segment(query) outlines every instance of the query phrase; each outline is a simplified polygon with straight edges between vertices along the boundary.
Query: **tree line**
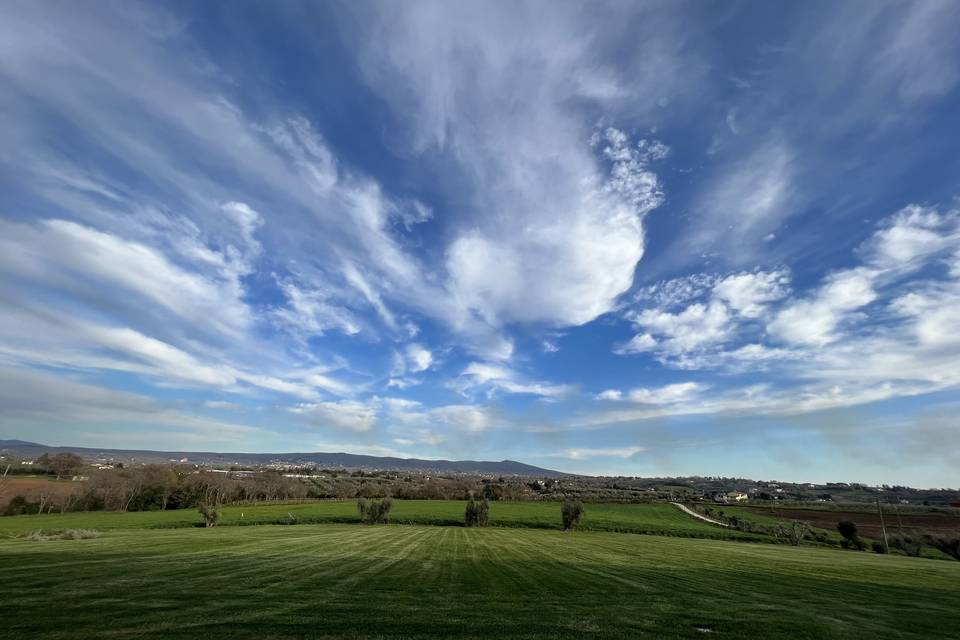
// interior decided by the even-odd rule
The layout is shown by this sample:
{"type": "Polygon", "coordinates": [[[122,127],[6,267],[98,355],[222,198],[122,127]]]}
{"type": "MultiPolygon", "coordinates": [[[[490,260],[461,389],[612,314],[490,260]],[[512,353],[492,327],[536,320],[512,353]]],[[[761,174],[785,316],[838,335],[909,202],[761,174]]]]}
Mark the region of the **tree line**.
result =
{"type": "Polygon", "coordinates": [[[284,477],[282,473],[265,471],[245,478],[231,477],[227,474],[193,470],[185,471],[166,465],[143,465],[143,466],[97,470],[92,472],[86,480],[77,483],[74,490],[64,491],[60,483],[30,487],[7,503],[4,515],[77,511],[143,511],[194,508],[201,504],[239,503],[297,499],[311,497],[309,487],[299,479],[284,477]]]}

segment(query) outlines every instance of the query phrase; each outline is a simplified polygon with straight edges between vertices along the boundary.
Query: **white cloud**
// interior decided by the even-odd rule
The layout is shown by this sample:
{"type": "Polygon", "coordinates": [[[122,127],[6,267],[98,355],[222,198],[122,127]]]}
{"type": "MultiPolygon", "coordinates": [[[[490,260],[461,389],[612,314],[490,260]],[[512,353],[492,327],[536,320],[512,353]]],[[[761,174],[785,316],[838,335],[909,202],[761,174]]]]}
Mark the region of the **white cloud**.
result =
{"type": "Polygon", "coordinates": [[[254,437],[263,433],[258,427],[212,419],[166,408],[153,399],[143,395],[90,384],[51,374],[12,367],[0,367],[0,424],[10,435],[18,431],[26,437],[28,433],[45,433],[61,441],[73,442],[82,427],[124,427],[134,424],[144,427],[156,427],[164,430],[166,440],[157,439],[153,442],[166,442],[168,446],[178,442],[203,442],[229,446],[242,438],[254,437]]]}
{"type": "MultiPolygon", "coordinates": [[[[609,153],[597,158],[587,143],[592,129],[575,109],[572,99],[615,100],[621,95],[610,70],[597,65],[590,35],[585,36],[577,16],[565,10],[551,12],[550,19],[521,6],[501,13],[477,8],[455,10],[442,4],[420,4],[401,11],[381,6],[362,22],[360,40],[376,44],[365,49],[362,67],[372,87],[403,112],[404,133],[415,150],[449,149],[464,179],[457,184],[458,200],[470,204],[447,249],[445,264],[449,297],[448,322],[457,327],[474,321],[495,329],[512,322],[544,323],[557,326],[583,324],[612,309],[616,298],[631,287],[634,269],[644,252],[643,216],[662,201],[658,181],[646,164],[666,155],[666,148],[654,142],[632,143],[613,128],[604,134],[609,153]]],[[[651,48],[661,41],[659,35],[645,40],[651,48]]],[[[489,349],[482,349],[485,358],[494,359],[489,349]]]]}
{"type": "Polygon", "coordinates": [[[960,244],[960,211],[953,210],[942,214],[935,208],[916,205],[909,205],[891,217],[883,221],[882,227],[860,248],[860,252],[874,268],[882,270],[896,270],[914,267],[940,252],[960,244]]]}
{"type": "Polygon", "coordinates": [[[739,273],[730,275],[720,280],[714,285],[713,292],[714,296],[727,303],[731,309],[747,317],[754,318],[760,316],[768,303],[781,299],[786,296],[789,290],[789,275],[783,270],[767,272],[760,271],[739,273]]]}
{"type": "Polygon", "coordinates": [[[791,303],[782,308],[766,328],[771,334],[790,343],[816,345],[824,345],[837,339],[836,328],[853,312],[869,304],[878,298],[873,286],[874,273],[864,269],[851,269],[832,274],[812,297],[791,303]]]}
{"type": "Polygon", "coordinates": [[[731,331],[730,314],[726,306],[718,302],[711,302],[707,304],[695,303],[678,313],[652,309],[644,310],[629,315],[629,319],[645,334],[630,343],[634,351],[644,347],[654,347],[650,334],[661,337],[656,344],[657,348],[671,354],[681,354],[698,348],[725,340],[731,331]]]}
{"type": "Polygon", "coordinates": [[[485,431],[495,424],[495,415],[488,408],[472,405],[444,405],[432,408],[423,407],[419,403],[401,400],[386,401],[388,416],[392,423],[414,429],[420,435],[420,441],[425,442],[426,434],[435,439],[444,440],[444,436],[436,434],[438,430],[454,429],[458,431],[475,433],[485,431]]]}
{"type": "Polygon", "coordinates": [[[319,373],[312,373],[303,377],[303,382],[309,385],[339,396],[347,396],[355,394],[361,389],[356,385],[349,384],[331,377],[331,376],[319,373]]]}
{"type": "Polygon", "coordinates": [[[361,323],[348,308],[333,301],[336,293],[289,280],[280,283],[280,287],[286,297],[287,305],[273,311],[273,318],[280,324],[303,338],[320,335],[332,329],[338,329],[349,335],[355,335],[361,331],[361,323]]]}
{"type": "Polygon", "coordinates": [[[652,352],[662,362],[678,364],[702,360],[704,354],[735,338],[742,327],[768,314],[770,306],[788,295],[790,278],[785,268],[771,271],[756,270],[734,273],[723,276],[712,274],[694,274],[644,287],[633,298],[638,308],[626,311],[625,317],[633,323],[639,332],[627,342],[616,347],[614,352],[622,355],[652,352]]]}
{"type": "Polygon", "coordinates": [[[658,344],[655,338],[647,332],[642,334],[638,334],[633,337],[626,343],[615,348],[614,352],[620,355],[634,354],[653,351],[657,348],[658,344]]]}
{"type": "Polygon", "coordinates": [[[299,416],[314,426],[342,428],[360,432],[370,431],[376,425],[376,408],[370,403],[356,401],[342,400],[335,402],[303,403],[289,409],[290,412],[299,416]]]}
{"type": "Polygon", "coordinates": [[[566,395],[572,392],[574,388],[569,385],[559,385],[536,381],[529,381],[512,370],[504,366],[495,364],[474,362],[468,365],[456,380],[451,383],[453,387],[464,393],[475,388],[484,388],[491,392],[497,390],[515,394],[529,394],[549,398],[554,398],[566,395]]]}
{"type": "Polygon", "coordinates": [[[203,403],[203,407],[211,409],[217,409],[230,410],[239,408],[239,405],[233,402],[225,401],[210,400],[203,403]]]}
{"type": "Polygon", "coordinates": [[[714,286],[718,280],[718,276],[712,274],[696,273],[677,278],[662,281],[638,289],[634,295],[634,302],[651,305],[660,308],[671,309],[683,306],[707,294],[714,286]]]}
{"type": "Polygon", "coordinates": [[[625,447],[595,448],[575,448],[567,449],[556,456],[563,457],[573,460],[580,460],[591,459],[599,457],[629,458],[639,453],[646,451],[646,447],[636,446],[629,446],[625,447]]]}
{"type": "Polygon", "coordinates": [[[705,251],[721,251],[730,263],[741,263],[754,258],[763,238],[777,229],[796,208],[796,179],[795,152],[785,139],[774,139],[761,142],[744,154],[743,159],[731,163],[715,177],[698,198],[695,208],[700,213],[696,229],[685,240],[684,256],[705,251]]]}
{"type": "MultiPolygon", "coordinates": [[[[960,386],[960,333],[960,287],[948,259],[960,244],[955,211],[943,213],[935,208],[909,206],[881,222],[879,230],[856,251],[864,264],[829,273],[814,289],[783,300],[780,293],[766,297],[754,319],[752,296],[732,297],[721,284],[732,280],[718,277],[708,295],[706,285],[698,289],[696,297],[722,296],[733,305],[749,310],[741,314],[735,340],[730,340],[660,361],[681,369],[714,369],[727,373],[771,371],[770,384],[722,389],[698,389],[695,394],[671,396],[659,390],[640,390],[630,399],[651,401],[655,406],[604,411],[586,422],[598,424],[671,416],[721,413],[767,415],[795,415],[929,393],[960,386]],[[769,338],[787,344],[779,347],[768,343],[769,338]]],[[[660,331],[677,324],[678,315],[655,310],[647,316],[661,321],[660,331]]],[[[760,281],[779,282],[774,271],[760,281]]]]}
{"type": "Polygon", "coordinates": [[[425,371],[430,368],[433,363],[433,356],[431,352],[419,344],[411,343],[406,347],[405,351],[408,363],[409,370],[414,373],[419,373],[425,371]]]}
{"type": "Polygon", "coordinates": [[[619,390],[613,389],[609,389],[601,392],[597,395],[597,399],[601,400],[614,401],[620,400],[623,396],[623,393],[619,390]]]}
{"type": "Polygon", "coordinates": [[[664,404],[671,404],[687,400],[705,388],[701,383],[690,382],[671,384],[656,388],[640,388],[630,391],[628,395],[629,400],[634,403],[659,405],[664,404]]]}
{"type": "MultiPolygon", "coordinates": [[[[158,321],[171,318],[180,323],[188,323],[192,330],[234,337],[243,334],[252,323],[252,314],[242,298],[244,294],[237,271],[227,269],[225,275],[188,270],[177,265],[155,248],[65,220],[46,220],[34,226],[0,221],[0,269],[10,277],[38,287],[55,287],[98,306],[119,307],[131,315],[152,313],[158,321]]],[[[216,265],[229,264],[230,257],[208,250],[207,254],[215,257],[216,265]]]]}

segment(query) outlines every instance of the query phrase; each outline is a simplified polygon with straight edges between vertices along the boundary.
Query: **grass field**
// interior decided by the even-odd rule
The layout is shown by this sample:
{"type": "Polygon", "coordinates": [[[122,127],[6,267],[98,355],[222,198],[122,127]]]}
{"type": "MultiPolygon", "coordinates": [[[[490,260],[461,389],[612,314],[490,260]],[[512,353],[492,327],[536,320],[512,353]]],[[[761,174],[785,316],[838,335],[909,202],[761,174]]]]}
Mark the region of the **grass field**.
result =
{"type": "MultiPolygon", "coordinates": [[[[698,520],[684,514],[672,505],[664,503],[648,504],[587,504],[582,528],[586,530],[609,531],[723,539],[764,540],[763,536],[724,529],[698,520]]],[[[109,529],[166,528],[191,527],[201,524],[201,516],[194,510],[119,513],[89,512],[19,516],[0,518],[0,536],[42,530],[76,528],[109,529]]],[[[292,504],[265,504],[254,506],[231,506],[223,508],[223,526],[261,524],[354,523],[359,520],[354,502],[318,501],[292,504]]],[[[560,505],[553,502],[492,502],[490,510],[491,526],[560,529],[560,505]]],[[[390,521],[406,524],[441,525],[459,525],[463,523],[465,503],[461,501],[399,501],[395,501],[390,521]]]]}
{"type": "Polygon", "coordinates": [[[956,638],[956,614],[960,604],[960,564],[830,550],[599,532],[564,532],[538,529],[331,525],[237,527],[109,531],[98,539],[37,542],[23,539],[0,539],[0,636],[7,638],[206,638],[418,638],[422,637],[521,638],[690,638],[706,636],[729,638],[956,638]]]}

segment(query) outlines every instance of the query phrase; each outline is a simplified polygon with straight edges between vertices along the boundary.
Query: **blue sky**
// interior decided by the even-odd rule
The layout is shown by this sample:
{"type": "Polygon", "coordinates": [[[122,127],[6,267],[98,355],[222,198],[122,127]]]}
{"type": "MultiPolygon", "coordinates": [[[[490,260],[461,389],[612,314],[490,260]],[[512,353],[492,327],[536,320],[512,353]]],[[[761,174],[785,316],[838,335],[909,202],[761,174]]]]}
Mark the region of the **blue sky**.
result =
{"type": "Polygon", "coordinates": [[[799,480],[960,486],[960,183],[960,39],[960,4],[929,2],[680,3],[111,3],[5,2],[0,11],[0,398],[0,435],[55,444],[167,449],[258,451],[320,450],[435,458],[514,459],[574,472],[637,475],[722,475],[799,480]]]}

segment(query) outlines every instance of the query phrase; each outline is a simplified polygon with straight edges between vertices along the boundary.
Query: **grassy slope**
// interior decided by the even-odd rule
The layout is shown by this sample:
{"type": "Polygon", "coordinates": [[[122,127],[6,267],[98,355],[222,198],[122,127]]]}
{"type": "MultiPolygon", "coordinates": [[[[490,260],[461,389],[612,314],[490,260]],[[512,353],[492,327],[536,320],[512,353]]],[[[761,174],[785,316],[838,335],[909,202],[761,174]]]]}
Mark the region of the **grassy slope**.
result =
{"type": "MultiPolygon", "coordinates": [[[[723,529],[687,516],[670,504],[587,504],[582,528],[590,530],[617,531],[695,537],[710,537],[724,539],[761,540],[761,536],[723,529]]],[[[0,518],[0,535],[21,533],[44,529],[91,528],[98,530],[167,527],[189,527],[200,523],[200,515],[194,509],[163,512],[105,513],[74,513],[0,518]]],[[[354,502],[324,501],[292,504],[273,504],[227,507],[223,509],[223,525],[291,522],[289,514],[293,514],[297,523],[317,523],[356,522],[358,518],[354,502]]],[[[508,527],[560,528],[560,508],[557,502],[492,502],[490,516],[492,525],[508,527]]],[[[460,501],[395,501],[391,517],[394,523],[456,525],[463,522],[465,503],[460,501]]]]}
{"type": "Polygon", "coordinates": [[[956,611],[960,606],[960,564],[806,548],[592,532],[563,533],[549,530],[400,526],[330,525],[321,526],[112,531],[95,540],[38,542],[0,539],[0,633],[5,638],[191,638],[460,637],[704,638],[696,625],[705,625],[724,638],[955,638],[956,611]]]}

